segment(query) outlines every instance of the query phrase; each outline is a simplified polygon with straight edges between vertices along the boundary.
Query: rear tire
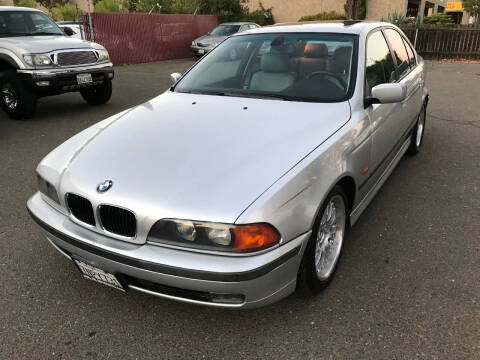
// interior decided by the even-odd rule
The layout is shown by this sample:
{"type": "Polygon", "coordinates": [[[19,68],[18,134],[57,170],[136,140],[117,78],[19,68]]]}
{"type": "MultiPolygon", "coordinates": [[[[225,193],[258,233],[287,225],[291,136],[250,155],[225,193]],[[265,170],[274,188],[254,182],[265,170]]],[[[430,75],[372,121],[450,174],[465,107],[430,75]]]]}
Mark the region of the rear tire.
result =
{"type": "Polygon", "coordinates": [[[299,280],[303,280],[314,294],[322,292],[331,282],[335,274],[342,251],[346,231],[348,222],[348,203],[346,194],[342,187],[337,185],[333,189],[329,194],[321,207],[314,225],[311,237],[306,248],[299,273],[299,280]]]}
{"type": "Polygon", "coordinates": [[[107,79],[103,84],[87,88],[80,91],[83,98],[89,105],[101,105],[106,103],[110,100],[112,93],[112,83],[110,79],[107,79]]]}
{"type": "Polygon", "coordinates": [[[15,120],[19,120],[31,118],[35,114],[37,98],[32,92],[25,88],[15,71],[11,70],[4,71],[4,76],[0,82],[0,101],[3,109],[9,117],[15,120]]]}
{"type": "Polygon", "coordinates": [[[409,147],[407,150],[406,154],[410,156],[417,155],[420,151],[421,146],[423,142],[424,133],[425,129],[426,117],[426,109],[427,107],[425,102],[422,106],[417,122],[413,130],[411,137],[411,142],[409,147]]]}

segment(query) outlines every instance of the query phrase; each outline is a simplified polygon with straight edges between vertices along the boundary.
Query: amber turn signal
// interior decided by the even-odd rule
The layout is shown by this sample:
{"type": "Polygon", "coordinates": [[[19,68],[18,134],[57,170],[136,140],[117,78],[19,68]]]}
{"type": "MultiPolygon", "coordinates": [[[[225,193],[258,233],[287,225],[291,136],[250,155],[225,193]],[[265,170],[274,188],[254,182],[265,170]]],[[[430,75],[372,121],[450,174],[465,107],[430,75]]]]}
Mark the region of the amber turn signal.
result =
{"type": "Polygon", "coordinates": [[[234,226],[235,243],[234,241],[234,249],[240,251],[244,251],[259,250],[263,248],[267,248],[278,243],[280,239],[280,235],[275,228],[268,224],[262,223],[263,224],[241,225],[234,226]]]}

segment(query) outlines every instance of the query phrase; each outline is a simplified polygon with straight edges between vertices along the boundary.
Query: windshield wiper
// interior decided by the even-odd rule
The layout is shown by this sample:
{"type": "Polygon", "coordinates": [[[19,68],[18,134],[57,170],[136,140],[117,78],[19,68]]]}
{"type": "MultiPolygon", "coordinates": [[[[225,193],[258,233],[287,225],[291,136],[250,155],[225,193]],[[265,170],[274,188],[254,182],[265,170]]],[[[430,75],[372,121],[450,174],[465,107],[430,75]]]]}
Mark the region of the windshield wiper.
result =
{"type": "Polygon", "coordinates": [[[33,36],[40,35],[65,35],[61,33],[44,32],[36,32],[34,33],[29,34],[33,36]]]}
{"type": "Polygon", "coordinates": [[[247,92],[231,92],[225,91],[227,92],[222,92],[219,94],[223,96],[242,97],[252,98],[265,99],[274,99],[286,101],[294,101],[295,99],[286,95],[280,94],[266,94],[247,92]]]}
{"type": "Polygon", "coordinates": [[[4,37],[21,36],[28,36],[31,34],[27,33],[0,33],[0,37],[4,37]]]}

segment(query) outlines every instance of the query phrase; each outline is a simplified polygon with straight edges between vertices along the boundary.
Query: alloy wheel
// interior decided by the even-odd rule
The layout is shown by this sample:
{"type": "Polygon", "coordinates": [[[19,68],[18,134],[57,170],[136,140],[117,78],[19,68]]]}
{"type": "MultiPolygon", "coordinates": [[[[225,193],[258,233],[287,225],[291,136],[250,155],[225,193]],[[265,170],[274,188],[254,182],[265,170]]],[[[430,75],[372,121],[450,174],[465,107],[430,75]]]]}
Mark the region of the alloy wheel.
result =
{"type": "Polygon", "coordinates": [[[12,85],[9,83],[5,83],[2,88],[2,99],[4,103],[9,110],[14,111],[17,109],[19,100],[16,92],[12,85]]]}

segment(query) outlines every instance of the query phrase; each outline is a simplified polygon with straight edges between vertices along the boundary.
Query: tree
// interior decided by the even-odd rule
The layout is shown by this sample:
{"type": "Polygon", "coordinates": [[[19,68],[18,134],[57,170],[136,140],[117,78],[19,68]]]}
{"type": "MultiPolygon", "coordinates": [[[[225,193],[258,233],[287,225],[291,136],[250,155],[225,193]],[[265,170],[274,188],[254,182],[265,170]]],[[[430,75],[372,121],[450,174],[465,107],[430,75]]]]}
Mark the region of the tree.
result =
{"type": "Polygon", "coordinates": [[[23,7],[36,8],[37,3],[36,2],[35,0],[16,0],[15,2],[14,0],[14,5],[19,7],[23,7]]]}
{"type": "Polygon", "coordinates": [[[367,0],[346,0],[346,2],[344,6],[346,16],[350,19],[360,20],[364,20],[366,17],[366,4],[367,0]]]}
{"type": "Polygon", "coordinates": [[[124,12],[128,11],[128,4],[123,0],[100,0],[95,4],[94,9],[95,12],[103,13],[120,12],[124,12]]]}
{"type": "Polygon", "coordinates": [[[474,17],[476,23],[480,23],[480,0],[463,0],[463,6],[465,10],[466,11],[472,16],[474,17]]]}
{"type": "Polygon", "coordinates": [[[243,18],[248,15],[248,9],[244,4],[247,0],[201,0],[200,2],[199,9],[202,14],[213,14],[218,15],[221,21],[237,21],[243,18]]]}
{"type": "Polygon", "coordinates": [[[75,20],[77,19],[79,14],[78,10],[75,6],[70,4],[67,4],[63,6],[57,6],[51,9],[51,13],[53,18],[58,21],[70,21],[75,20]]]}

